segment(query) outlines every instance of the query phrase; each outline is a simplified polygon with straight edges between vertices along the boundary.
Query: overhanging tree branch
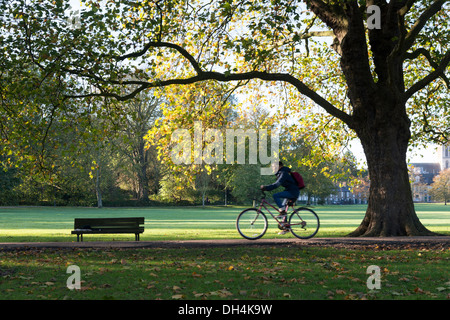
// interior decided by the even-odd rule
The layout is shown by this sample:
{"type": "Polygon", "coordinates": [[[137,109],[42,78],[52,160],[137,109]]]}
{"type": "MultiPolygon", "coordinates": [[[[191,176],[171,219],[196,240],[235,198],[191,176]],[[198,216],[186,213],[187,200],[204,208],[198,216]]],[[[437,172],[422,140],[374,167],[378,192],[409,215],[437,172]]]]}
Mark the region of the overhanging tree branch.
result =
{"type": "Polygon", "coordinates": [[[303,34],[299,36],[301,40],[302,39],[307,39],[313,37],[334,37],[334,32],[329,30],[327,31],[310,31],[303,34]]]}
{"type": "Polygon", "coordinates": [[[334,30],[338,30],[345,27],[346,23],[344,18],[342,14],[337,12],[342,10],[341,5],[332,5],[320,0],[312,0],[308,1],[309,7],[311,11],[315,14],[329,27],[334,30]]]}
{"type": "Polygon", "coordinates": [[[184,57],[188,60],[196,72],[199,73],[202,71],[198,63],[192,55],[190,54],[182,47],[173,43],[158,41],[160,42],[150,42],[144,46],[142,50],[131,53],[117,57],[116,56],[116,60],[121,61],[125,60],[125,59],[141,57],[152,48],[169,48],[173,49],[177,51],[184,57]]]}
{"type": "Polygon", "coordinates": [[[442,59],[440,63],[435,69],[435,70],[430,73],[426,76],[411,86],[405,93],[404,98],[405,103],[409,98],[417,92],[425,87],[437,78],[442,77],[448,81],[447,77],[445,75],[445,71],[450,63],[450,50],[448,50],[442,59]]]}
{"type": "Polygon", "coordinates": [[[312,100],[332,115],[343,121],[351,127],[352,125],[352,117],[346,113],[338,109],[298,79],[287,73],[271,73],[259,71],[254,71],[242,73],[232,73],[206,72],[202,71],[198,74],[188,78],[179,79],[157,80],[152,82],[138,81],[121,82],[117,81],[106,81],[104,82],[121,85],[128,84],[138,85],[140,86],[127,95],[121,95],[114,93],[104,91],[90,94],[80,95],[66,95],[66,98],[100,97],[101,96],[112,97],[120,101],[124,101],[134,97],[143,90],[150,88],[161,87],[173,85],[185,85],[208,80],[214,80],[222,82],[239,81],[258,79],[268,81],[281,81],[289,83],[295,86],[299,92],[312,100]]]}
{"type": "Polygon", "coordinates": [[[389,4],[389,16],[396,14],[400,15],[403,18],[410,10],[414,4],[415,3],[419,1],[417,0],[401,0],[397,1],[391,1],[389,4]]]}
{"type": "Polygon", "coordinates": [[[302,94],[308,97],[334,117],[336,117],[345,122],[347,125],[352,126],[352,117],[346,113],[338,109],[325,99],[298,79],[291,75],[286,73],[272,73],[257,71],[251,71],[251,72],[231,74],[220,73],[216,72],[205,72],[200,75],[210,80],[225,81],[248,80],[255,79],[259,79],[267,81],[283,81],[291,84],[302,94]]]}
{"type": "MultiPolygon", "coordinates": [[[[405,55],[405,59],[416,59],[419,55],[423,55],[434,69],[438,69],[439,65],[435,62],[431,56],[430,52],[424,48],[419,48],[414,51],[405,55]]],[[[445,72],[442,72],[439,76],[443,79],[447,86],[447,88],[450,88],[450,81],[446,75],[445,76],[445,72]]]]}
{"type": "MultiPolygon", "coordinates": [[[[71,73],[75,73],[82,76],[94,79],[99,82],[117,85],[139,85],[139,87],[128,94],[123,96],[112,92],[100,92],[81,96],[67,95],[66,98],[76,98],[92,96],[102,96],[113,97],[119,101],[123,101],[132,98],[142,91],[148,88],[161,87],[172,85],[184,85],[207,80],[214,80],[223,82],[238,81],[257,79],[268,81],[281,81],[289,83],[295,86],[299,92],[312,100],[332,115],[343,121],[351,127],[352,125],[352,117],[346,113],[338,109],[321,96],[298,79],[287,73],[271,73],[260,71],[255,71],[240,73],[236,73],[207,71],[203,71],[196,59],[186,50],[179,45],[167,42],[149,42],[142,50],[116,57],[116,61],[122,61],[127,59],[140,57],[147,53],[151,48],[170,48],[179,52],[183,57],[187,59],[196,72],[196,75],[188,78],[179,79],[157,80],[151,82],[135,80],[127,81],[122,81],[102,79],[92,74],[88,74],[73,70],[65,70],[71,73]]],[[[330,35],[330,33],[325,34],[330,35]]]]}
{"type": "Polygon", "coordinates": [[[404,53],[411,48],[415,41],[418,35],[430,18],[440,11],[442,9],[442,5],[449,0],[436,0],[423,12],[407,34],[406,34],[403,45],[403,51],[404,53]]]}

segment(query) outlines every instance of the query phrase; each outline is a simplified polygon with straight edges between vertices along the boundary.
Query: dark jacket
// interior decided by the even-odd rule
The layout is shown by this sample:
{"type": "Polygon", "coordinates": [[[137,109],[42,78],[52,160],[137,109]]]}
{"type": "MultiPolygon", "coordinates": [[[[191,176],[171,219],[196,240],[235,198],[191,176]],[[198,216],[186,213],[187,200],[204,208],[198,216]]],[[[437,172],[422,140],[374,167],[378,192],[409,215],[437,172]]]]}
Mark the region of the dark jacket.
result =
{"type": "Polygon", "coordinates": [[[278,188],[280,186],[284,186],[285,190],[290,192],[293,196],[294,197],[298,197],[299,195],[299,189],[296,182],[295,181],[292,177],[290,173],[291,172],[290,168],[284,166],[279,169],[277,173],[275,174],[277,178],[276,182],[263,188],[268,191],[278,188]]]}

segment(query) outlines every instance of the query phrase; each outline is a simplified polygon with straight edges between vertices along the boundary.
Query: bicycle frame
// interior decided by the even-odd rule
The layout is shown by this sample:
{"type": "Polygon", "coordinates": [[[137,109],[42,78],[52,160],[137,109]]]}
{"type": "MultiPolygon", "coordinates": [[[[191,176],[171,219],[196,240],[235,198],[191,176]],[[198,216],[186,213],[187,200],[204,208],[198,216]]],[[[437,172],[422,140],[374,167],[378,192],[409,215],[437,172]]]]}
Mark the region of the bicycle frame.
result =
{"type": "Polygon", "coordinates": [[[259,209],[257,206],[243,210],[238,216],[236,222],[236,227],[239,233],[245,238],[251,240],[255,240],[261,238],[267,230],[268,226],[268,220],[267,215],[264,211],[268,212],[277,223],[279,230],[289,231],[295,236],[300,239],[308,239],[312,237],[318,232],[320,225],[319,217],[317,215],[314,211],[306,207],[295,208],[295,200],[288,200],[286,211],[286,215],[282,214],[275,215],[271,211],[271,209],[276,210],[277,214],[279,212],[277,208],[266,200],[266,194],[262,192],[263,196],[259,202],[259,209]],[[288,210],[290,206],[293,210],[288,210]]]}
{"type": "MultiPolygon", "coordinates": [[[[278,212],[278,209],[268,202],[265,197],[265,193],[263,191],[263,197],[260,202],[259,209],[258,209],[261,213],[262,211],[262,206],[267,211],[278,224],[280,227],[284,228],[289,227],[289,224],[286,222],[280,222],[274,214],[272,214],[272,213],[266,205],[270,206],[272,208],[278,212]]],[[[294,211],[294,205],[292,204],[290,205],[288,205],[287,208],[291,207],[294,211]]],[[[287,218],[288,211],[287,209],[286,212],[286,216],[287,218]]]]}

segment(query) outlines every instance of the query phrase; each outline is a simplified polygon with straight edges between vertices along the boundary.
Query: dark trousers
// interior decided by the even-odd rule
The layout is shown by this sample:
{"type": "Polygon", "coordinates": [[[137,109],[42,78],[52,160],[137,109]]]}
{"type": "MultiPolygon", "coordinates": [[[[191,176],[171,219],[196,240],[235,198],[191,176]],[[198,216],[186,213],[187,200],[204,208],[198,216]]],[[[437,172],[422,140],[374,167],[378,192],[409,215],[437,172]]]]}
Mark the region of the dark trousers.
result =
{"type": "Polygon", "coordinates": [[[298,194],[294,194],[290,192],[285,190],[285,191],[280,192],[273,195],[274,200],[279,208],[282,209],[286,209],[285,206],[288,198],[289,199],[294,199],[298,198],[298,194]]]}

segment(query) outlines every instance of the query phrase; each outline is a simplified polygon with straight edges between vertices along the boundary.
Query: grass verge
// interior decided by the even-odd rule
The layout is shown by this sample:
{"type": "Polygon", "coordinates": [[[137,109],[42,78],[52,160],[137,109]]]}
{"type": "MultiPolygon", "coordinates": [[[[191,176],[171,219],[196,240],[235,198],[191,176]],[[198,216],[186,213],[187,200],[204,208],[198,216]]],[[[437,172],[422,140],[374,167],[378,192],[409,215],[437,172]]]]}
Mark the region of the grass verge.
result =
{"type": "Polygon", "coordinates": [[[4,300],[30,299],[35,300],[71,299],[76,300],[152,300],[156,299],[169,300],[263,300],[287,300],[310,299],[316,300],[365,299],[371,300],[388,299],[422,299],[441,300],[450,298],[449,260],[450,250],[393,250],[389,251],[375,250],[341,250],[333,248],[263,247],[234,247],[230,248],[192,249],[120,249],[110,250],[80,249],[1,251],[0,256],[0,291],[4,300]],[[67,289],[67,267],[75,264],[80,268],[81,290],[71,290],[67,289]],[[368,289],[367,282],[370,276],[366,271],[371,264],[379,267],[381,278],[381,289],[368,289]]]}

